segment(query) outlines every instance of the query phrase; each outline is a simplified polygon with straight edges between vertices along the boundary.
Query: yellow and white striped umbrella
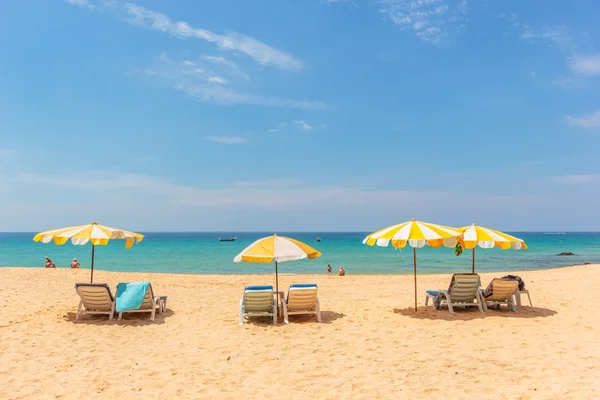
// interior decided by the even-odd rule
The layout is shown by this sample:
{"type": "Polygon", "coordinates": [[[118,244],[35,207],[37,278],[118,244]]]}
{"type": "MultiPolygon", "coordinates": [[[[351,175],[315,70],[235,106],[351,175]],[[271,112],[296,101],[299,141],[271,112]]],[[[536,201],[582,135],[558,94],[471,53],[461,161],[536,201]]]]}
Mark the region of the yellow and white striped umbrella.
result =
{"type": "Polygon", "coordinates": [[[445,226],[417,221],[413,219],[404,223],[388,227],[368,235],[362,243],[372,246],[376,245],[386,247],[391,243],[393,247],[400,248],[404,248],[407,244],[413,247],[414,283],[414,294],[415,298],[414,305],[415,311],[417,311],[417,288],[416,269],[417,265],[416,252],[416,248],[421,248],[427,245],[435,248],[443,246],[448,247],[455,247],[462,233],[457,229],[445,226]]]}
{"type": "Polygon", "coordinates": [[[73,245],[84,245],[91,241],[94,246],[99,245],[106,246],[111,239],[124,239],[126,248],[131,248],[134,243],[143,241],[144,235],[101,225],[95,223],[46,231],[36,234],[33,240],[37,242],[48,243],[52,241],[58,245],[65,244],[70,238],[73,245]]]}
{"type": "Polygon", "coordinates": [[[482,227],[472,223],[472,225],[460,228],[459,229],[463,231],[462,242],[462,246],[467,249],[471,249],[477,246],[486,249],[496,247],[503,249],[512,249],[516,250],[527,249],[527,246],[523,240],[493,229],[482,227]]]}
{"type": "Polygon", "coordinates": [[[371,246],[375,245],[386,247],[391,243],[393,247],[400,248],[404,248],[407,243],[414,248],[423,248],[426,244],[432,247],[442,247],[440,246],[453,247],[456,245],[458,239],[461,235],[461,231],[450,227],[417,221],[413,220],[404,223],[388,227],[368,235],[363,241],[363,243],[371,246]]]}
{"type": "Polygon", "coordinates": [[[70,239],[72,244],[77,245],[84,245],[91,241],[92,245],[91,274],[91,280],[93,283],[94,253],[94,248],[98,245],[104,246],[108,244],[109,240],[116,239],[125,239],[125,248],[131,248],[133,244],[143,241],[144,235],[132,232],[100,225],[95,222],[91,224],[52,230],[41,232],[34,236],[33,240],[36,242],[48,243],[53,242],[58,245],[63,245],[70,239]]]}
{"type": "Polygon", "coordinates": [[[521,250],[527,249],[526,243],[521,239],[496,230],[479,226],[474,224],[461,228],[459,228],[463,233],[461,240],[461,246],[466,249],[472,249],[472,273],[475,269],[475,247],[478,246],[485,249],[497,247],[504,250],[508,249],[521,250]]]}
{"type": "Polygon", "coordinates": [[[257,240],[246,248],[234,258],[234,262],[256,262],[267,263],[275,261],[276,281],[276,289],[278,292],[278,263],[303,259],[314,259],[322,255],[320,252],[304,243],[297,240],[277,235],[274,235],[257,240]]]}

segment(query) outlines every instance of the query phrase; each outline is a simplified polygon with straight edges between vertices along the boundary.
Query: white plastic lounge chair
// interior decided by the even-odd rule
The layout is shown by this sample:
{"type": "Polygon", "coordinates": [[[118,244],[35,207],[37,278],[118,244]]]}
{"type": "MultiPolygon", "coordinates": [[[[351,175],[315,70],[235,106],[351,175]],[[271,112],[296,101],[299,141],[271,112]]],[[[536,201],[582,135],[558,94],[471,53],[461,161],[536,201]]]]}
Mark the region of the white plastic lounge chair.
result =
{"type": "Polygon", "coordinates": [[[110,287],[104,283],[76,283],[75,286],[76,291],[80,297],[80,301],[75,319],[79,319],[82,314],[92,314],[109,315],[109,320],[112,320],[115,312],[115,299],[111,292],[110,287]]]}
{"type": "Polygon", "coordinates": [[[507,281],[497,278],[492,280],[492,294],[490,297],[484,298],[482,292],[481,295],[484,301],[484,309],[488,311],[488,305],[495,306],[499,308],[501,304],[507,305],[510,310],[517,313],[517,309],[513,297],[518,290],[518,281],[507,281]]]}
{"type": "Polygon", "coordinates": [[[155,296],[151,285],[149,285],[142,303],[139,309],[135,310],[129,310],[123,311],[118,313],[118,320],[122,319],[123,312],[130,313],[148,312],[151,313],[150,322],[155,320],[156,309],[160,313],[166,311],[167,296],[155,296]]]}
{"type": "Polygon", "coordinates": [[[481,295],[480,286],[480,278],[478,274],[469,274],[454,274],[452,277],[452,287],[450,293],[446,290],[434,291],[430,290],[426,291],[426,295],[425,304],[427,305],[430,298],[435,300],[438,296],[440,299],[440,305],[444,304],[448,306],[449,312],[453,315],[457,315],[453,307],[462,306],[477,306],[480,312],[484,313],[484,307],[481,295]]]}
{"type": "Polygon", "coordinates": [[[277,301],[274,299],[272,286],[245,286],[243,297],[240,301],[239,314],[239,325],[242,326],[244,321],[244,317],[268,316],[272,316],[274,325],[277,325],[277,301]]]}
{"type": "Polygon", "coordinates": [[[290,315],[302,315],[307,314],[316,315],[317,321],[322,322],[321,318],[320,305],[317,295],[317,284],[292,284],[289,289],[287,298],[283,303],[284,322],[289,324],[288,317],[290,315]]]}

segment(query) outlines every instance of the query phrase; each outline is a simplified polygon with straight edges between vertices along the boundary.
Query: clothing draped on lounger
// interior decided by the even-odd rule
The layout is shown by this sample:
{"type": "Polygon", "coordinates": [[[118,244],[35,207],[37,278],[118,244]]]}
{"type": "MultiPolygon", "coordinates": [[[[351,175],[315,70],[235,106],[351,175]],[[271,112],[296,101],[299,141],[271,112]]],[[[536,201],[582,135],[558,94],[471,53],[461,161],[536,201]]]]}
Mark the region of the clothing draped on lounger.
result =
{"type": "Polygon", "coordinates": [[[120,312],[139,309],[150,286],[150,282],[133,282],[131,283],[120,283],[117,285],[116,306],[116,312],[120,312]]]}

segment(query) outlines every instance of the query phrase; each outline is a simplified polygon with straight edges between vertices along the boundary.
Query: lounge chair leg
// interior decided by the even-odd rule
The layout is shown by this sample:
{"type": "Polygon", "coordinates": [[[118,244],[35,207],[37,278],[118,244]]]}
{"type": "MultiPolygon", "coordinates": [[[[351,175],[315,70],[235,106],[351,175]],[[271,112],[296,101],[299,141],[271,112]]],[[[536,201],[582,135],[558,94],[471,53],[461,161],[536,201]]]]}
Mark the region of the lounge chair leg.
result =
{"type": "Polygon", "coordinates": [[[453,308],[452,304],[450,300],[448,300],[447,303],[449,311],[452,315],[456,315],[456,313],[453,309],[453,308]]]}
{"type": "Polygon", "coordinates": [[[80,300],[78,307],[77,313],[75,319],[76,320],[78,320],[81,314],[81,308],[83,304],[83,302],[84,301],[80,300]]]}
{"type": "Polygon", "coordinates": [[[118,315],[118,320],[121,320],[122,318],[123,313],[121,312],[119,312],[118,315]]]}
{"type": "Polygon", "coordinates": [[[278,305],[276,300],[274,300],[273,305],[273,324],[276,325],[277,325],[277,311],[278,305]]]}
{"type": "Polygon", "coordinates": [[[529,292],[527,291],[526,293],[528,297],[530,305],[530,307],[533,307],[532,304],[531,298],[529,292]]]}
{"type": "Polygon", "coordinates": [[[317,320],[320,324],[322,321],[321,317],[320,304],[319,299],[317,297],[316,302],[316,306],[317,320]]]}
{"type": "Polygon", "coordinates": [[[152,323],[155,319],[156,308],[157,304],[153,303],[151,313],[150,321],[152,321],[152,323]]]}
{"type": "Polygon", "coordinates": [[[284,300],[282,303],[282,309],[283,313],[284,321],[285,324],[289,324],[289,320],[287,310],[287,305],[284,300]]]}
{"type": "Polygon", "coordinates": [[[239,311],[239,325],[242,326],[243,324],[243,318],[244,314],[243,311],[244,307],[243,298],[240,302],[239,311]]]}
{"type": "Polygon", "coordinates": [[[109,320],[113,320],[115,311],[115,303],[117,302],[113,302],[112,306],[111,307],[110,315],[109,316],[109,320]]]}
{"type": "Polygon", "coordinates": [[[426,294],[425,305],[426,306],[428,306],[429,295],[428,297],[426,294]]]}

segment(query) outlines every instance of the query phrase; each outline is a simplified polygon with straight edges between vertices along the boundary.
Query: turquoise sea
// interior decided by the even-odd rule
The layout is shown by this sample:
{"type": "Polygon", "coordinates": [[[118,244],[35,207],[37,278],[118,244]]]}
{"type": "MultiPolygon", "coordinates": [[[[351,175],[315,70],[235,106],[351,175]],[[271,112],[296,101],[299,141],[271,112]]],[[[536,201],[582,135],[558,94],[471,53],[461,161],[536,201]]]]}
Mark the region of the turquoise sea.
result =
{"type": "MultiPolygon", "coordinates": [[[[233,258],[248,245],[257,239],[273,233],[205,233],[181,233],[149,232],[142,243],[134,245],[131,249],[126,249],[123,241],[117,240],[104,247],[95,247],[95,268],[112,271],[126,271],[207,274],[239,274],[272,273],[273,264],[234,263],[233,258]],[[219,242],[218,237],[238,236],[235,242],[219,242]]],[[[392,248],[371,247],[361,244],[367,233],[301,232],[282,232],[278,234],[295,238],[313,246],[322,252],[322,256],[315,260],[302,260],[280,264],[280,273],[323,273],[328,263],[335,269],[342,265],[349,274],[381,274],[412,273],[413,254],[411,248],[396,250],[392,248]],[[315,242],[317,237],[321,239],[320,243],[315,242]]],[[[525,240],[530,249],[522,251],[476,248],[476,271],[538,270],[580,264],[585,262],[600,263],[600,232],[589,233],[553,232],[512,232],[512,234],[525,240]],[[562,251],[572,251],[576,256],[555,256],[562,251]]],[[[44,267],[44,256],[49,256],[59,267],[67,267],[73,258],[78,258],[83,268],[90,268],[91,245],[75,246],[70,243],[61,246],[32,242],[34,233],[0,233],[0,266],[44,267]]],[[[471,270],[471,251],[467,250],[460,256],[456,256],[453,249],[444,248],[434,249],[426,247],[417,250],[418,271],[422,273],[448,273],[471,270]]]]}

